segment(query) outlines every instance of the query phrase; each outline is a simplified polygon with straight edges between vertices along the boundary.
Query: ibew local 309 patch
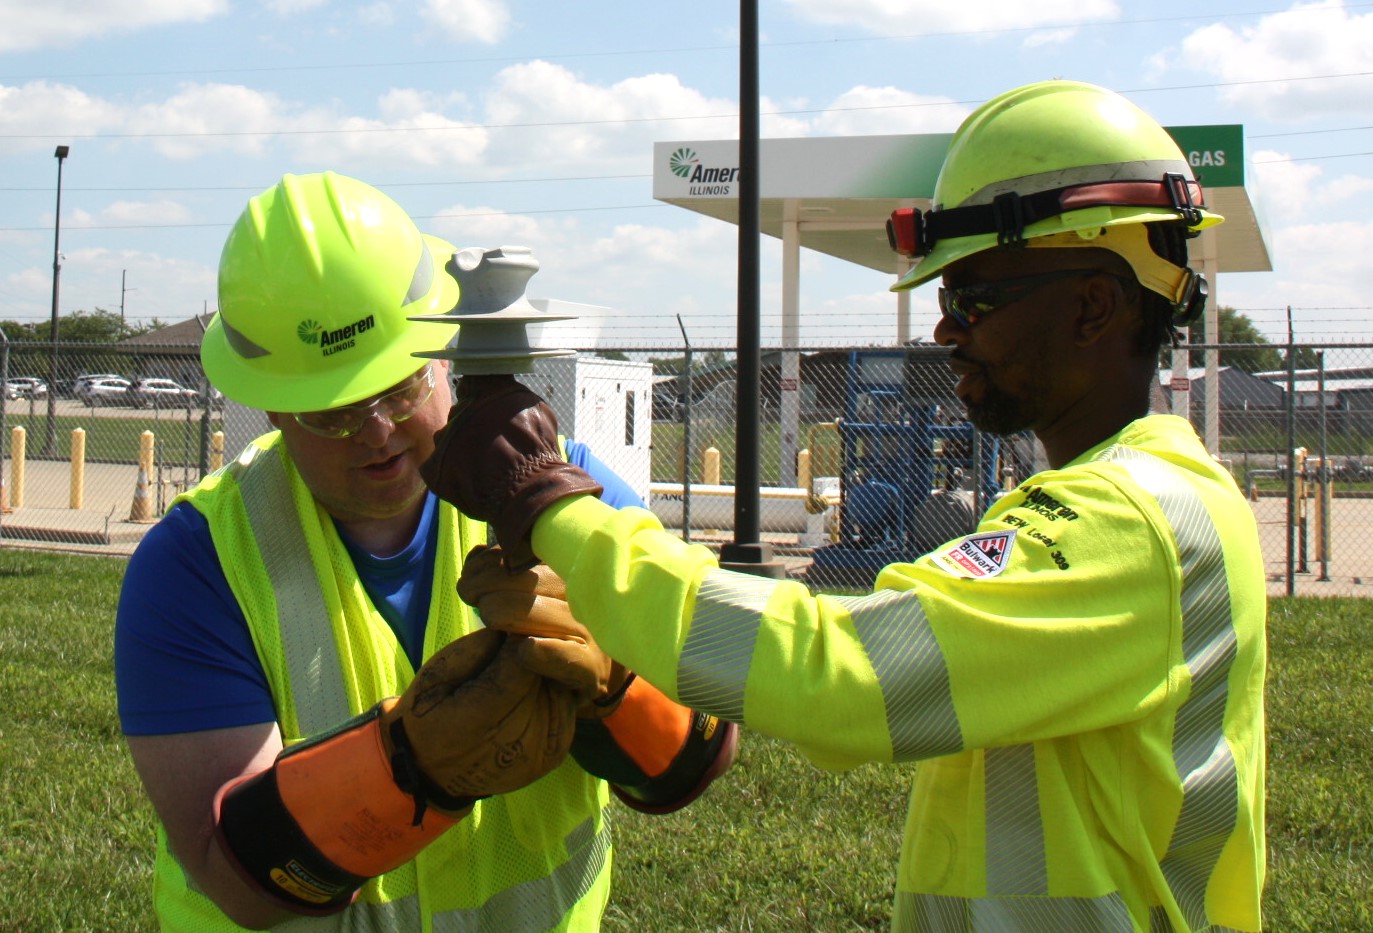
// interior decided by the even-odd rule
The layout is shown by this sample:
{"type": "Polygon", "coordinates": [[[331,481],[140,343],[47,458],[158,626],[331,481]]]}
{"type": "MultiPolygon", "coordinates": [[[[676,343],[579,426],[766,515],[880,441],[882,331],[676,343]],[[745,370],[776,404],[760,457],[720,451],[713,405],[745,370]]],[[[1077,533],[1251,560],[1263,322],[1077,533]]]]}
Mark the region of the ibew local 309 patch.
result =
{"type": "Polygon", "coordinates": [[[1008,564],[1016,529],[970,535],[951,543],[942,550],[931,554],[935,564],[952,575],[970,578],[989,578],[1000,574],[1008,564]]]}

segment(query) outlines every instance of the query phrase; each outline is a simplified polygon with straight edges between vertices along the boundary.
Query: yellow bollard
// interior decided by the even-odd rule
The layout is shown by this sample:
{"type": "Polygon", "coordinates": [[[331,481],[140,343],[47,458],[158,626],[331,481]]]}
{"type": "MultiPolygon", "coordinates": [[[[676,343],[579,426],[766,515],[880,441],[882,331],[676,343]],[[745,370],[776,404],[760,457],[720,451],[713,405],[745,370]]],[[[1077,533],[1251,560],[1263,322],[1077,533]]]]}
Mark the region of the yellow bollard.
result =
{"type": "Polygon", "coordinates": [[[703,454],[703,483],[707,485],[719,485],[721,474],[720,451],[713,446],[706,449],[703,454]]]}
{"type": "Polygon", "coordinates": [[[211,436],[210,457],[209,467],[211,472],[219,470],[223,465],[225,439],[223,430],[214,432],[211,436]]]}
{"type": "Polygon", "coordinates": [[[152,522],[156,520],[150,488],[150,478],[153,468],[155,437],[153,432],[144,430],[140,436],[139,467],[134,496],[128,520],[132,522],[152,522]]]}
{"type": "Polygon", "coordinates": [[[26,440],[26,429],[22,427],[16,427],[12,429],[11,444],[11,472],[13,480],[12,499],[12,509],[23,508],[25,492],[26,440]]]}
{"type": "Polygon", "coordinates": [[[69,500],[69,509],[82,509],[84,501],[85,436],[87,432],[82,428],[74,428],[71,435],[70,489],[69,500]]]}
{"type": "Polygon", "coordinates": [[[797,454],[797,486],[810,493],[812,485],[811,456],[809,449],[802,449],[797,454]]]}

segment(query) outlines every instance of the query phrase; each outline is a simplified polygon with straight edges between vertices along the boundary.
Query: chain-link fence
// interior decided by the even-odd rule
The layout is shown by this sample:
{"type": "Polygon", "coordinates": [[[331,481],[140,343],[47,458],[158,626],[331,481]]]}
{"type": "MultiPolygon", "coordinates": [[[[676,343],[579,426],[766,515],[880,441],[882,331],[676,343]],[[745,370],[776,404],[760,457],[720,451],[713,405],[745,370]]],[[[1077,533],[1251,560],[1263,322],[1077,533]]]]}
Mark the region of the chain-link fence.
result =
{"type": "MultiPolygon", "coordinates": [[[[757,447],[759,535],[796,575],[817,586],[867,586],[880,565],[920,553],[970,529],[992,498],[1045,465],[1034,438],[985,436],[963,421],[943,347],[910,346],[765,349],[761,356],[757,447]]],[[[0,544],[128,553],[172,497],[215,468],[268,426],[262,414],[225,401],[205,380],[195,347],[0,343],[4,401],[0,414],[0,544]]],[[[1373,508],[1373,345],[1196,345],[1161,362],[1158,405],[1181,408],[1253,503],[1274,592],[1354,592],[1373,577],[1373,535],[1363,513],[1373,508]]],[[[738,432],[734,351],[616,347],[605,360],[592,349],[542,361],[526,380],[552,403],[566,434],[586,444],[635,488],[671,531],[716,547],[733,541],[738,432]]]]}

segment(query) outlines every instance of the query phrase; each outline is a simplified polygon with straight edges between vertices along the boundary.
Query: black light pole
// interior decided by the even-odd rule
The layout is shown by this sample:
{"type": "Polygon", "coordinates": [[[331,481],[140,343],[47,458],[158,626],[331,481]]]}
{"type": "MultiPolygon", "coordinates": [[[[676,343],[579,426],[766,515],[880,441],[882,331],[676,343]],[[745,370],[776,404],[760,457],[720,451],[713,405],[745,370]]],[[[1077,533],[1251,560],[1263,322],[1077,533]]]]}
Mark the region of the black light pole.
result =
{"type": "Polygon", "coordinates": [[[759,450],[761,353],[760,346],[760,290],[759,273],[761,229],[759,199],[759,102],[757,0],[740,0],[740,93],[738,279],[737,329],[738,353],[734,541],[721,547],[721,566],[765,576],[784,577],[785,567],[772,559],[772,548],[760,541],[760,487],[759,450]]]}
{"type": "Polygon", "coordinates": [[[46,437],[43,454],[50,457],[56,456],[55,433],[55,405],[57,390],[57,368],[59,326],[58,321],[60,266],[60,224],[62,177],[62,165],[69,152],[69,146],[59,144],[54,152],[58,162],[53,262],[51,322],[50,327],[50,356],[49,389],[47,397],[47,422],[46,437]]]}

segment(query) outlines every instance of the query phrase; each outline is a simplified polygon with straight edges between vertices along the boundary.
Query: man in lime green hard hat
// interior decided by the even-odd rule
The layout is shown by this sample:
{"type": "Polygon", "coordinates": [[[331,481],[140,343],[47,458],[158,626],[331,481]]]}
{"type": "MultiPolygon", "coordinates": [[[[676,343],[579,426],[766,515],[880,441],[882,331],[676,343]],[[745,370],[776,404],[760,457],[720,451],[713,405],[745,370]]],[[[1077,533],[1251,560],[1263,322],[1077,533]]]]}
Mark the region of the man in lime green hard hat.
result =
{"type": "MultiPolygon", "coordinates": [[[[735,727],[675,703],[604,653],[550,590],[557,582],[546,570],[520,578],[529,592],[482,603],[480,612],[458,599],[458,572],[467,554],[485,554],[486,527],[430,494],[418,473],[451,402],[448,363],[414,356],[456,332],[410,318],[443,314],[459,302],[450,244],[422,233],[391,198],[353,178],[327,173],[291,176],[251,200],[226,239],[219,269],[220,306],[200,350],[208,378],[230,399],[266,412],[273,429],[177,500],[139,545],[124,579],[114,635],[120,717],[133,760],[160,821],[153,899],[161,930],[194,933],[286,926],[293,930],[597,930],[608,898],[612,849],[604,812],[612,792],[632,808],[663,813],[686,805],[734,760],[735,727]]],[[[557,452],[593,475],[600,500],[612,507],[641,504],[632,490],[579,444],[569,439],[557,452]]]]}
{"type": "Polygon", "coordinates": [[[1265,583],[1254,518],[1240,491],[1183,418],[1151,412],[1160,349],[1205,306],[1206,282],[1188,266],[1188,239],[1221,219],[1210,211],[1181,151],[1157,122],[1123,97],[1090,84],[1049,80],[1012,90],[977,108],[954,134],[929,211],[898,211],[890,229],[894,246],[916,261],[896,290],[941,278],[936,341],[949,348],[958,394],[974,426],[997,433],[1034,432],[1049,465],[995,501],[971,533],[883,569],[870,596],[814,596],[801,584],[724,571],[709,550],[677,541],[642,509],[611,510],[586,493],[590,479],[572,470],[544,471],[557,436],[553,414],[536,395],[507,377],[467,377],[423,476],[443,498],[493,523],[502,544],[527,547],[563,577],[571,608],[606,649],[677,700],[791,742],[820,766],[844,769],[868,762],[918,761],[896,881],[893,929],[904,931],[1258,931],[1265,868],[1264,768],[1265,583]]]}

